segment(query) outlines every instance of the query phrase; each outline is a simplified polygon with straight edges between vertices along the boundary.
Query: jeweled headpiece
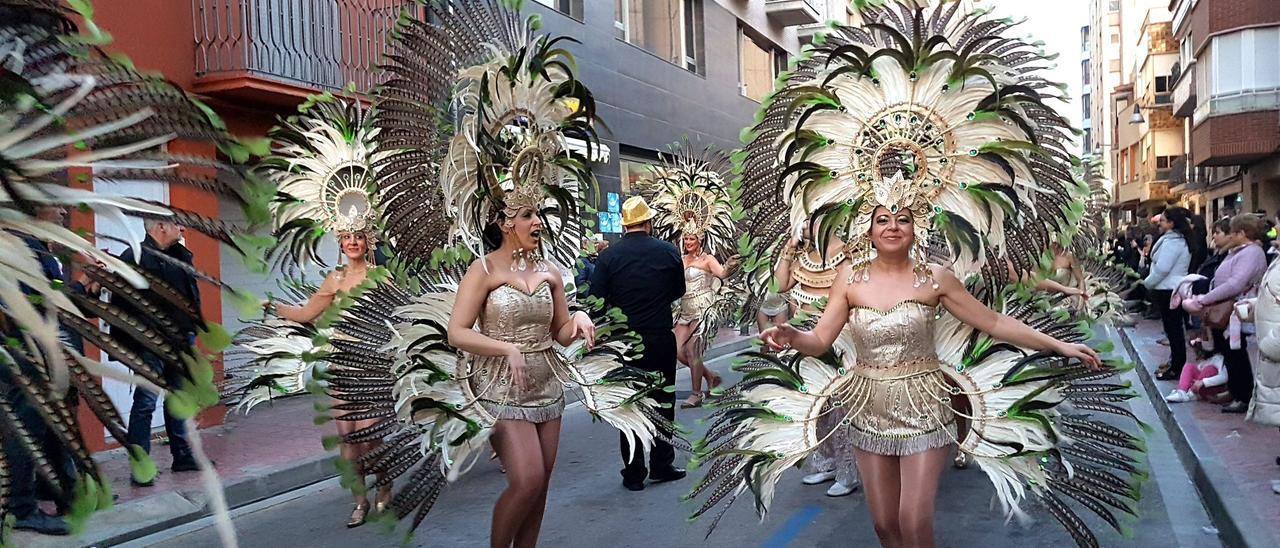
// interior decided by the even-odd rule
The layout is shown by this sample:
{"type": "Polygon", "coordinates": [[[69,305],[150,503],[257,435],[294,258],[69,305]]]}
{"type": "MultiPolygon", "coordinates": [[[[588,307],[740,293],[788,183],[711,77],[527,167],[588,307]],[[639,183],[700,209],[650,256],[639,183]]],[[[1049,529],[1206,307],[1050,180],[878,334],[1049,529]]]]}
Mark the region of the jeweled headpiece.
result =
{"type": "Polygon", "coordinates": [[[657,212],[654,223],[657,236],[666,240],[691,235],[703,242],[704,251],[711,253],[727,250],[732,251],[736,240],[736,227],[734,223],[734,195],[729,183],[729,161],[724,155],[710,148],[695,149],[687,141],[672,147],[670,153],[663,155],[663,164],[652,166],[646,177],[639,182],[637,190],[648,198],[657,212]]]}
{"type": "Polygon", "coordinates": [[[300,240],[301,245],[289,242],[288,247],[294,252],[305,249],[310,260],[321,262],[314,251],[323,233],[341,234],[364,233],[371,243],[375,238],[378,217],[374,201],[376,168],[374,164],[387,155],[377,148],[378,130],[368,123],[368,118],[358,103],[326,95],[313,99],[298,115],[285,120],[272,131],[273,153],[263,161],[262,172],[276,184],[279,197],[273,205],[276,235],[284,242],[300,240]]]}
{"type": "MultiPolygon", "coordinates": [[[[573,264],[587,236],[579,207],[594,186],[594,177],[581,154],[584,147],[588,157],[599,145],[591,125],[594,120],[594,101],[589,91],[573,77],[573,60],[562,50],[548,46],[557,40],[544,35],[534,36],[536,19],[528,18],[522,26],[514,22],[514,14],[504,13],[498,21],[511,25],[503,33],[459,61],[466,67],[459,71],[451,102],[460,116],[459,129],[451,139],[447,156],[441,163],[440,178],[445,197],[452,206],[455,226],[463,244],[476,254],[483,254],[483,230],[501,214],[510,219],[526,208],[543,217],[550,258],[563,265],[573,264]]],[[[460,15],[441,14],[446,18],[460,15]]]]}
{"type": "Polygon", "coordinates": [[[863,11],[871,19],[858,26],[837,27],[801,56],[781,87],[768,98],[755,128],[750,132],[743,157],[744,203],[759,249],[777,252],[786,233],[806,224],[813,226],[819,245],[845,231],[854,264],[872,252],[868,231],[871,213],[877,205],[911,210],[917,228],[914,255],[923,276],[930,237],[942,240],[954,270],[962,277],[980,271],[998,281],[1006,280],[1011,262],[1015,272],[1033,272],[1055,233],[1074,223],[1072,158],[1065,150],[1071,126],[1044,102],[1058,97],[1058,88],[1044,79],[1037,63],[1046,58],[1036,45],[1004,35],[1015,22],[985,18],[986,12],[959,13],[957,4],[925,10],[908,1],[863,11]],[[786,223],[770,220],[783,209],[773,202],[785,203],[786,223]]]}

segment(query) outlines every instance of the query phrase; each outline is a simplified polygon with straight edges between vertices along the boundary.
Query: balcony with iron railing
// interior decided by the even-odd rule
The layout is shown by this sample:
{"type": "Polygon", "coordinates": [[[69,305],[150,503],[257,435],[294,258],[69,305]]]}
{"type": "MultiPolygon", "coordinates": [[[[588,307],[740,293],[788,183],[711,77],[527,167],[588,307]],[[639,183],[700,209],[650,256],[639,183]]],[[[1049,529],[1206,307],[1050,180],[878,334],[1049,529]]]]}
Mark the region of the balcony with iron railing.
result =
{"type": "Polygon", "coordinates": [[[383,75],[375,68],[386,51],[386,38],[404,9],[417,9],[415,0],[191,0],[195,35],[195,92],[227,99],[279,106],[290,105],[313,93],[354,87],[357,92],[366,93],[382,81],[383,75]]]}

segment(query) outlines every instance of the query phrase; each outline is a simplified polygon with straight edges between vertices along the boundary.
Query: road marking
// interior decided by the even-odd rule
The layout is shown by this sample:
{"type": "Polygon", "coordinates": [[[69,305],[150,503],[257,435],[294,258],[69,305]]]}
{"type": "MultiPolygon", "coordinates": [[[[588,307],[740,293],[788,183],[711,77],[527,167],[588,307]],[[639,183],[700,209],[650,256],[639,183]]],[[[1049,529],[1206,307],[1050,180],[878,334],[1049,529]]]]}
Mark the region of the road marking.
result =
{"type": "Polygon", "coordinates": [[[822,507],[815,505],[809,505],[799,509],[784,523],[780,529],[763,544],[761,548],[785,548],[823,511],[822,507]]]}

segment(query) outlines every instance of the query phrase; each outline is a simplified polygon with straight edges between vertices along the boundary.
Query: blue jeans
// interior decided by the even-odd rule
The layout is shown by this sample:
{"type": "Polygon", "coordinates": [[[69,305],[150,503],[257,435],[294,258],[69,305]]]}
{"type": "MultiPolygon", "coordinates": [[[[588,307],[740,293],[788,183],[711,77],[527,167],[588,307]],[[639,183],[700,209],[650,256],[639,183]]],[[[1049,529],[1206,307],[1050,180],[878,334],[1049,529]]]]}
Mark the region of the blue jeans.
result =
{"type": "MultiPolygon", "coordinates": [[[[35,463],[8,421],[0,421],[0,439],[9,469],[9,494],[5,510],[20,519],[30,517],[38,510],[36,490],[39,478],[35,463]]],[[[34,369],[18,354],[14,355],[16,362],[0,366],[0,394],[4,395],[12,405],[14,413],[28,435],[37,440],[44,439],[47,429],[44,421],[36,408],[31,405],[13,377],[15,374],[35,375],[34,369]]]]}
{"type": "MultiPolygon", "coordinates": [[[[141,447],[149,455],[151,448],[151,418],[155,410],[159,395],[140,388],[135,388],[128,426],[128,443],[141,447]]],[[[172,416],[166,409],[164,413],[165,429],[169,439],[170,449],[174,463],[193,460],[184,422],[172,416]]],[[[175,388],[181,386],[181,374],[164,367],[159,358],[152,353],[143,351],[141,356],[145,364],[158,374],[162,374],[168,384],[175,388]]]]}

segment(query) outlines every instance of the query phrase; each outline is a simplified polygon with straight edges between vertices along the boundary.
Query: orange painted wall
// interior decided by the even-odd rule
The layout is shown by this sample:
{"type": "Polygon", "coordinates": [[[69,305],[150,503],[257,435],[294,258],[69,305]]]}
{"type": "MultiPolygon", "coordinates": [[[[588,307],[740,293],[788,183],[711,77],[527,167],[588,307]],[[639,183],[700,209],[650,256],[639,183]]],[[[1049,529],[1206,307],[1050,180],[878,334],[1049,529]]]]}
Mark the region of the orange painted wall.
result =
{"type": "Polygon", "coordinates": [[[97,0],[95,4],[95,23],[113,37],[114,42],[107,48],[111,51],[124,53],[132,60],[137,68],[145,72],[159,72],[185,89],[190,89],[194,80],[195,39],[191,0],[97,0]]]}

